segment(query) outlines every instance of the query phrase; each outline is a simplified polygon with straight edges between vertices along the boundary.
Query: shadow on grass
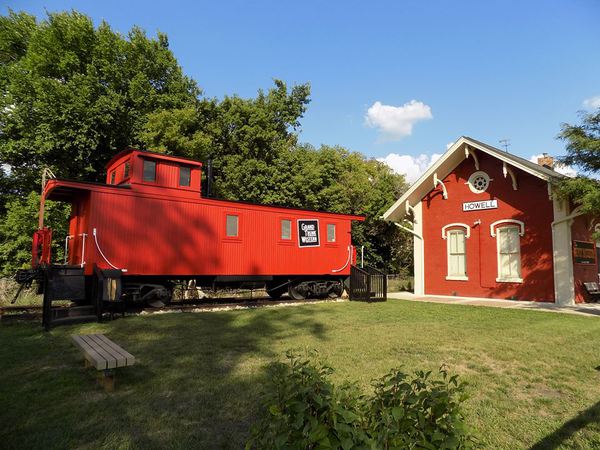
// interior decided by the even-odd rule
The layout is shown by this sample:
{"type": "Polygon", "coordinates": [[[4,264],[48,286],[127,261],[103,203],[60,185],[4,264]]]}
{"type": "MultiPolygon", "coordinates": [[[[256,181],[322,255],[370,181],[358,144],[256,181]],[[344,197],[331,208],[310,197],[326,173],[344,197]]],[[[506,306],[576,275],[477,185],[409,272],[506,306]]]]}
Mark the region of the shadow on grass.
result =
{"type": "MultiPolygon", "coordinates": [[[[0,438],[15,448],[116,447],[147,448],[242,448],[257,414],[257,402],[266,378],[265,365],[281,357],[284,349],[279,342],[326,341],[326,327],[313,317],[319,308],[294,307],[254,311],[236,311],[187,314],[183,313],[121,319],[105,324],[95,324],[57,329],[44,337],[41,330],[33,329],[16,344],[12,369],[7,375],[13,379],[0,381],[0,395],[7,392],[5,414],[0,413],[0,418],[7,420],[9,409],[12,417],[27,417],[11,428],[0,431],[0,438]],[[82,357],[69,341],[69,335],[102,332],[136,356],[136,365],[117,370],[116,391],[109,396],[94,385],[95,371],[83,368],[82,357]],[[37,358],[27,357],[28,348],[35,345],[37,358]]],[[[0,337],[11,338],[5,332],[0,337]]]]}
{"type": "Polygon", "coordinates": [[[571,438],[574,434],[590,425],[597,427],[600,425],[600,402],[597,402],[596,404],[578,414],[576,417],[564,423],[561,427],[551,434],[545,437],[532,446],[529,450],[549,450],[558,448],[566,441],[571,438]]]}

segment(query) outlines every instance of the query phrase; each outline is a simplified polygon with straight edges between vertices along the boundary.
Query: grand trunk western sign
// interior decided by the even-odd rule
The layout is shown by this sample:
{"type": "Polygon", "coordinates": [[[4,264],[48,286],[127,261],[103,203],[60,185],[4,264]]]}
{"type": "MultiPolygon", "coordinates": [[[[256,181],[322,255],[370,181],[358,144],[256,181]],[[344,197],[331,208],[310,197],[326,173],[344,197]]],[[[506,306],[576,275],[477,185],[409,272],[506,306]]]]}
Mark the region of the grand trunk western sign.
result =
{"type": "Polygon", "coordinates": [[[320,245],[319,238],[319,221],[316,219],[304,219],[297,221],[298,227],[298,239],[299,247],[317,247],[320,245]]]}

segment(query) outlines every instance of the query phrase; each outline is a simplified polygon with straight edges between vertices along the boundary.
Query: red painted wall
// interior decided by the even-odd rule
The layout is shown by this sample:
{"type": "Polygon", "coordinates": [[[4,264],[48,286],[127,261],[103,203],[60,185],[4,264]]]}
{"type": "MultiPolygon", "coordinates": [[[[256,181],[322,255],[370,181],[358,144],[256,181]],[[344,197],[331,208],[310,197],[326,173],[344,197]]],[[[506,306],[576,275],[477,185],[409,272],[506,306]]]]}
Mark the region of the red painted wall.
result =
{"type": "MultiPolygon", "coordinates": [[[[573,269],[575,284],[575,299],[576,303],[581,303],[587,300],[585,291],[583,285],[584,282],[598,282],[598,273],[599,271],[597,259],[595,264],[590,265],[576,264],[574,262],[573,269]]],[[[593,225],[591,222],[591,216],[578,216],[573,222],[571,229],[572,236],[572,240],[587,241],[595,241],[592,239],[593,229],[593,225]]]]}
{"type": "Polygon", "coordinates": [[[451,295],[475,297],[545,301],[554,301],[551,223],[553,219],[553,205],[549,197],[546,182],[514,168],[518,181],[518,191],[513,190],[510,176],[504,178],[502,171],[502,162],[486,154],[479,152],[480,170],[487,173],[492,180],[487,191],[480,194],[473,193],[466,184],[470,175],[476,171],[472,158],[466,159],[455,170],[442,180],[447,188],[448,200],[443,200],[441,185],[432,191],[422,200],[425,274],[425,293],[432,295],[451,295]],[[525,234],[521,239],[521,267],[522,283],[497,282],[498,271],[496,238],[490,235],[490,224],[501,219],[516,219],[525,222],[525,234]],[[441,227],[454,222],[464,223],[471,226],[471,236],[466,241],[466,260],[468,281],[446,280],[447,270],[447,242],[442,238],[441,227]],[[489,200],[498,199],[498,209],[462,212],[462,202],[489,200]],[[481,225],[473,226],[480,219],[481,225]]]}

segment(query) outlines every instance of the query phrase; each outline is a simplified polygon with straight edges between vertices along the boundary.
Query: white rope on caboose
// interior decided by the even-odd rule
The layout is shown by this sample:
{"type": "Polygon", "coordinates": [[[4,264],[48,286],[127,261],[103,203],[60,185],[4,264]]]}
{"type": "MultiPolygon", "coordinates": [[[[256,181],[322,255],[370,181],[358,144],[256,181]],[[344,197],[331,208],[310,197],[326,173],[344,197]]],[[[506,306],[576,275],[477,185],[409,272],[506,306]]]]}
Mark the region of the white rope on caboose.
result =
{"type": "Polygon", "coordinates": [[[101,249],[98,243],[97,236],[97,229],[93,227],[93,234],[96,247],[100,254],[109,266],[110,266],[114,269],[119,270],[124,272],[128,271],[125,269],[120,269],[111,263],[104,254],[101,249]]]}
{"type": "Polygon", "coordinates": [[[332,272],[335,273],[340,272],[346,268],[350,262],[351,258],[352,248],[352,246],[348,246],[348,257],[346,262],[342,268],[338,269],[333,269],[332,272]]]}

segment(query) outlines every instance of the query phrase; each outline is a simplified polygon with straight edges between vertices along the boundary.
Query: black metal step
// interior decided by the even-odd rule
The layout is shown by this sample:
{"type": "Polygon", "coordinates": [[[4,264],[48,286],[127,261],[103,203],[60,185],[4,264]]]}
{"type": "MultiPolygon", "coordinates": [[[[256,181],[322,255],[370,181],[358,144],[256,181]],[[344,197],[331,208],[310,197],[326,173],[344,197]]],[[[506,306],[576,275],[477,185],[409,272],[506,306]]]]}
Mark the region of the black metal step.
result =
{"type": "Polygon", "coordinates": [[[51,314],[52,320],[54,320],[69,317],[77,317],[81,316],[94,315],[95,311],[93,305],[79,305],[81,306],[59,307],[53,307],[51,310],[51,314]]]}
{"type": "Polygon", "coordinates": [[[54,327],[63,325],[80,324],[78,323],[94,322],[98,320],[97,315],[82,315],[80,316],[70,317],[66,317],[52,320],[50,323],[50,327],[54,327]]]}

